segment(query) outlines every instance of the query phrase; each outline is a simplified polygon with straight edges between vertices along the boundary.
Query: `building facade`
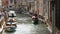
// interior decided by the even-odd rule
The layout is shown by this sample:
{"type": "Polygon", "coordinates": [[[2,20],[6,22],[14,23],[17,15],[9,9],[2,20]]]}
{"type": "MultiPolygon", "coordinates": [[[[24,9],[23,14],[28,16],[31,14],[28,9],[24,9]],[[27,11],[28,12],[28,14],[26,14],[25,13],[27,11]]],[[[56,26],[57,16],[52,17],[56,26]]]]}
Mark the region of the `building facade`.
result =
{"type": "Polygon", "coordinates": [[[2,7],[2,0],[0,0],[0,10],[2,7]]]}
{"type": "Polygon", "coordinates": [[[8,0],[8,8],[12,9],[15,8],[15,1],[17,0],[8,0]]]}
{"type": "Polygon", "coordinates": [[[8,5],[8,0],[2,0],[2,6],[7,7],[8,5]]]}
{"type": "MultiPolygon", "coordinates": [[[[48,16],[47,14],[48,18],[46,21],[46,23],[50,32],[53,34],[60,34],[60,22],[59,24],[60,20],[60,7],[59,9],[60,5],[59,2],[60,4],[60,0],[48,0],[48,12],[47,10],[48,14],[47,12],[48,16]]],[[[45,14],[46,14],[46,13],[45,12],[45,14]]]]}
{"type": "Polygon", "coordinates": [[[38,0],[39,2],[39,15],[43,16],[43,0],[38,0]]]}

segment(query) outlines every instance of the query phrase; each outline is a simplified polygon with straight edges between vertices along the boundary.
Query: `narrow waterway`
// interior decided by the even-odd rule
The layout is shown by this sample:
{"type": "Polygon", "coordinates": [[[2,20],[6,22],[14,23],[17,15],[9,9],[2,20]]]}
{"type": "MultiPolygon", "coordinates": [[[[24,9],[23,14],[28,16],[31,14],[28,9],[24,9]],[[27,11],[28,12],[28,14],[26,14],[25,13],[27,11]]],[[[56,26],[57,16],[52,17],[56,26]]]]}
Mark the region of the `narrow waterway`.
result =
{"type": "Polygon", "coordinates": [[[39,20],[39,24],[38,25],[34,25],[32,22],[32,21],[31,17],[29,17],[26,15],[21,14],[17,13],[17,27],[15,32],[5,32],[4,30],[2,34],[50,34],[50,32],[48,30],[46,25],[40,21],[39,20]]]}

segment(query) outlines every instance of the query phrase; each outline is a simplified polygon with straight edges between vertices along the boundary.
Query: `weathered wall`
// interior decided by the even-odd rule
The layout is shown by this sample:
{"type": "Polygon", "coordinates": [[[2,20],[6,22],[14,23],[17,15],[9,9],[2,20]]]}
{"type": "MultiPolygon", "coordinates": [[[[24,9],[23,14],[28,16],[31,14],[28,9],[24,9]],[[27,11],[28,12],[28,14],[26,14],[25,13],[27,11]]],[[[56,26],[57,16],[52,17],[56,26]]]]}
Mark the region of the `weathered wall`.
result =
{"type": "Polygon", "coordinates": [[[39,15],[43,15],[43,0],[38,0],[39,2],[39,15]]]}

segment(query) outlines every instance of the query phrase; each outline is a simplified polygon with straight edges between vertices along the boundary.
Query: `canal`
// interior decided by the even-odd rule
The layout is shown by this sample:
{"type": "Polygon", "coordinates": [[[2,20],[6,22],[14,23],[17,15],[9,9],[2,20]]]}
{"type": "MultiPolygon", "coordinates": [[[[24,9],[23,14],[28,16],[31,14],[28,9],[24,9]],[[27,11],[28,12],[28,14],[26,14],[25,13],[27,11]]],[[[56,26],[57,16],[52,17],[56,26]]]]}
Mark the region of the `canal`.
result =
{"type": "Polygon", "coordinates": [[[29,16],[22,14],[16,13],[17,15],[17,27],[15,32],[5,32],[4,30],[2,34],[50,34],[50,33],[47,28],[47,25],[43,23],[42,23],[40,20],[38,25],[34,25],[32,22],[31,16],[30,18],[29,16]]]}

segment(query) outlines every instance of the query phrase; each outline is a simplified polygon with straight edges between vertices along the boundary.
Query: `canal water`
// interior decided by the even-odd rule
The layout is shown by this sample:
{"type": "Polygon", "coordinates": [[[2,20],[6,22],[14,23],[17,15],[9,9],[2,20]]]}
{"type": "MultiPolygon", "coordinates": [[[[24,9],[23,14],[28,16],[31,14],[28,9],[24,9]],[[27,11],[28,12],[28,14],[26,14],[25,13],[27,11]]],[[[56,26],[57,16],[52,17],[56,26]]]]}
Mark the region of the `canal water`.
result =
{"type": "Polygon", "coordinates": [[[5,32],[4,30],[2,34],[50,34],[50,33],[47,28],[46,24],[45,24],[40,21],[39,20],[39,24],[38,25],[34,25],[32,22],[32,21],[31,17],[29,17],[25,15],[19,14],[17,12],[17,27],[15,32],[5,32]]]}

